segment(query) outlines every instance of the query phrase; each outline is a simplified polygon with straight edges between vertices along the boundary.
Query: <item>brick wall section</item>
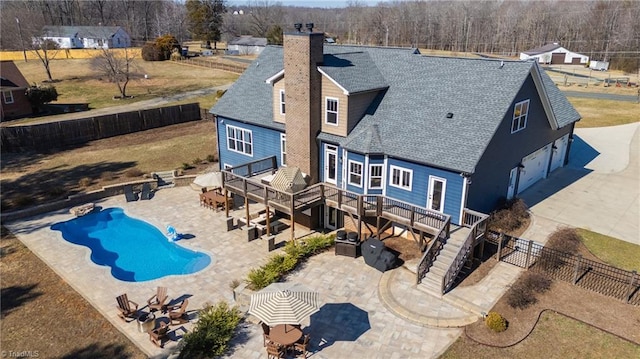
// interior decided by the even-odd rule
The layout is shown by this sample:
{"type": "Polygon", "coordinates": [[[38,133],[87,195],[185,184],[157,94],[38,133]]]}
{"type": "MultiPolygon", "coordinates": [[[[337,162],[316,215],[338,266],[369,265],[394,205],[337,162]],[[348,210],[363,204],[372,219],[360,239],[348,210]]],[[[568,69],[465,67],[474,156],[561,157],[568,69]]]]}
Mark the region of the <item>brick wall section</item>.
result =
{"type": "Polygon", "coordinates": [[[319,156],[318,146],[316,139],[320,129],[321,81],[321,75],[317,70],[317,64],[322,63],[323,57],[323,47],[324,37],[323,33],[312,33],[301,32],[284,34],[284,52],[286,119],[287,151],[287,165],[296,166],[311,177],[310,183],[317,183],[319,178],[318,160],[319,156]]]}

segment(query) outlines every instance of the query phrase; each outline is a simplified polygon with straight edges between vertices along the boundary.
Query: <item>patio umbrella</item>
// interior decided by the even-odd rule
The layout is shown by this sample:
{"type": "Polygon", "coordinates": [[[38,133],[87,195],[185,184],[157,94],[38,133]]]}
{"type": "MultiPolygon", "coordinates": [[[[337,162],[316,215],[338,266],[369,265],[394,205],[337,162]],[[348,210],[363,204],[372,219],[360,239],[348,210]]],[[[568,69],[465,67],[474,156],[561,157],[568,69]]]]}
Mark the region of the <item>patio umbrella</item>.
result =
{"type": "Polygon", "coordinates": [[[222,172],[211,172],[200,175],[196,176],[193,182],[193,184],[200,187],[200,188],[204,187],[212,189],[213,188],[222,188],[222,172]]]}
{"type": "Polygon", "coordinates": [[[271,326],[282,324],[300,324],[307,317],[319,310],[319,294],[311,290],[300,284],[294,283],[273,283],[260,291],[252,295],[250,300],[249,313],[255,316],[267,324],[271,326]]]}

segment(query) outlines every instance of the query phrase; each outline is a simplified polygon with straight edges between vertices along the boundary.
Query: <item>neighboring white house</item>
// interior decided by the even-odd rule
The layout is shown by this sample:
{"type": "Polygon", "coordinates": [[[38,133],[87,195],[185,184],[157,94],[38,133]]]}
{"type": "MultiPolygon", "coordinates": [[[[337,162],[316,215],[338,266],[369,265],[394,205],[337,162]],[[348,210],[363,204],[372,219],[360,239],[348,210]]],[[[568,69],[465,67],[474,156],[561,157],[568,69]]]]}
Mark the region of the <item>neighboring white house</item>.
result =
{"type": "Polygon", "coordinates": [[[533,49],[520,53],[520,59],[525,60],[535,58],[539,63],[548,64],[565,64],[586,65],[589,61],[589,57],[585,55],[569,51],[561,46],[557,43],[553,43],[534,49],[533,49]]]}
{"type": "Polygon", "coordinates": [[[258,38],[250,36],[242,36],[232,39],[228,44],[228,51],[230,54],[249,55],[256,55],[260,54],[267,44],[267,38],[258,38]]]}
{"type": "MultiPolygon", "coordinates": [[[[50,39],[58,43],[61,48],[123,48],[131,46],[131,37],[122,27],[116,26],[44,26],[42,33],[42,40],[50,39]]],[[[38,42],[34,38],[34,43],[38,42]]]]}

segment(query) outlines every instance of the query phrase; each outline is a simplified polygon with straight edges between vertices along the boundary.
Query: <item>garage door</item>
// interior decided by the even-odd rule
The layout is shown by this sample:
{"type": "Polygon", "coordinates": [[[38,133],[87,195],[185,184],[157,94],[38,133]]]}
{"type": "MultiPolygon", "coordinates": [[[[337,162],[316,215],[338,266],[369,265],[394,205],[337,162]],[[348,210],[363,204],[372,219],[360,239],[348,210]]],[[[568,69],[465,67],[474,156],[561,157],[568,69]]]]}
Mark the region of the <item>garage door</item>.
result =
{"type": "Polygon", "coordinates": [[[568,134],[555,141],[552,148],[551,157],[551,161],[550,170],[551,172],[560,167],[562,167],[568,145],[568,138],[569,134],[568,134]]]}
{"type": "Polygon", "coordinates": [[[524,167],[520,170],[520,174],[518,186],[518,194],[528,188],[541,179],[546,177],[550,154],[551,144],[550,144],[538,150],[523,158],[522,163],[524,167]]]}
{"type": "Polygon", "coordinates": [[[563,64],[565,60],[565,53],[552,53],[551,65],[552,64],[563,64]]]}

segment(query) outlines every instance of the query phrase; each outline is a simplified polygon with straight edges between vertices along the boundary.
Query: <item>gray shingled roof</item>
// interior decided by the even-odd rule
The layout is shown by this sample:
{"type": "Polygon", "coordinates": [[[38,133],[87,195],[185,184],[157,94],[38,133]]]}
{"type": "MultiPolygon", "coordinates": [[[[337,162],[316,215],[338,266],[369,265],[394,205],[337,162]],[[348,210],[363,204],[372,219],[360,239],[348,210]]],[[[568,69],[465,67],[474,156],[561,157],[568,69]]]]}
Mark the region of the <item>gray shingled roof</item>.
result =
{"type": "Polygon", "coordinates": [[[79,38],[110,38],[122,27],[116,26],[43,26],[43,36],[52,37],[74,37],[77,33],[79,38]]]}
{"type": "Polygon", "coordinates": [[[254,46],[266,46],[267,44],[267,39],[265,38],[260,38],[249,36],[240,36],[242,37],[237,37],[230,41],[229,40],[229,45],[254,46]]]}
{"type": "Polygon", "coordinates": [[[375,63],[367,52],[356,52],[338,55],[326,54],[323,59],[323,65],[319,67],[322,71],[339,84],[351,94],[386,88],[388,87],[387,82],[378,69],[375,63]]]}
{"type": "MultiPolygon", "coordinates": [[[[325,46],[325,59],[354,59],[354,52],[366,52],[389,88],[378,96],[365,115],[346,138],[323,133],[318,136],[321,140],[339,144],[348,150],[361,153],[383,153],[390,156],[462,172],[473,173],[477,163],[512,103],[516,94],[532,71],[532,66],[539,66],[533,61],[504,61],[503,67],[500,60],[427,57],[414,54],[414,50],[344,46],[325,46]],[[447,113],[454,113],[452,118],[446,118],[447,113]]],[[[210,111],[214,114],[284,131],[284,125],[272,121],[272,86],[264,81],[283,69],[282,47],[268,46],[262,54],[227,92],[210,111]]],[[[560,126],[576,121],[580,117],[542,69],[543,83],[560,126]]],[[[345,82],[347,75],[340,75],[345,82]]],[[[365,57],[358,55],[359,61],[365,57]]]]}

